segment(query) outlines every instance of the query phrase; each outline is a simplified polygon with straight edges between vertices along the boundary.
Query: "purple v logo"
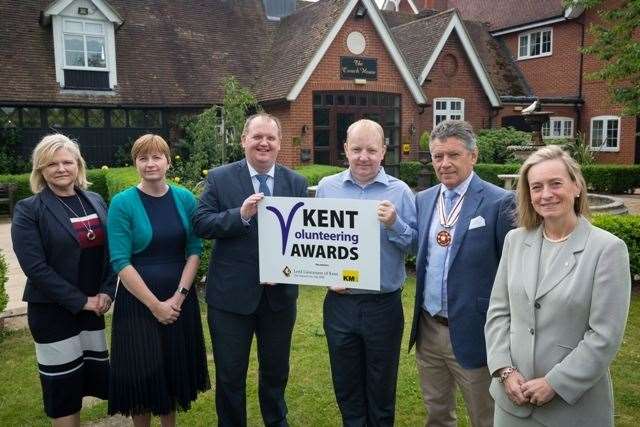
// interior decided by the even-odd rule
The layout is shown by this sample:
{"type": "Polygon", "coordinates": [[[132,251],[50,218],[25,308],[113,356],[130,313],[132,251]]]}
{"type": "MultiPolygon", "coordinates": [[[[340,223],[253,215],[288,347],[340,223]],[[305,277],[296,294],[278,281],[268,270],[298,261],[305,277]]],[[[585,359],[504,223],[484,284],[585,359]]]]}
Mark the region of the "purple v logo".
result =
{"type": "Polygon", "coordinates": [[[282,255],[284,255],[286,250],[288,238],[292,221],[294,216],[298,209],[304,205],[304,202],[297,202],[292,208],[285,223],[284,217],[281,212],[276,208],[272,206],[268,206],[265,208],[275,214],[279,222],[281,228],[282,236],[282,255]]]}

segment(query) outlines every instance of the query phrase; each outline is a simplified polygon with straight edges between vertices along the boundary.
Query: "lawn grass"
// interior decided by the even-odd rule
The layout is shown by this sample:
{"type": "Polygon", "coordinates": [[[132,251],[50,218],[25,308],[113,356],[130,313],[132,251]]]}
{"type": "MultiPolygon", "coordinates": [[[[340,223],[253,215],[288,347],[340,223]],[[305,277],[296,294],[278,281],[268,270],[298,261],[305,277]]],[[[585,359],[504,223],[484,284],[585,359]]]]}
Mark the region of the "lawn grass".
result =
{"type": "MultiPolygon", "coordinates": [[[[287,391],[290,424],[294,426],[340,426],[340,419],[332,388],[326,342],[322,328],[322,305],[325,289],[313,287],[300,287],[297,318],[292,346],[290,381],[287,391]]],[[[6,333],[0,336],[0,426],[46,426],[51,424],[42,411],[41,394],[36,365],[34,347],[28,330],[6,333]]],[[[612,367],[617,414],[616,425],[620,427],[634,427],[640,417],[640,322],[640,293],[634,292],[624,343],[612,367]]],[[[405,327],[400,366],[396,412],[396,426],[416,426],[424,424],[425,412],[420,393],[415,364],[414,353],[407,354],[407,347],[415,284],[414,279],[409,279],[403,295],[405,311],[405,327]]],[[[208,426],[217,424],[212,391],[200,395],[189,412],[178,414],[178,424],[188,426],[208,426]]],[[[262,425],[257,396],[257,365],[254,345],[250,364],[247,391],[247,410],[250,427],[262,425]]],[[[106,403],[102,402],[82,411],[83,422],[98,421],[106,416],[106,403]]],[[[458,403],[459,426],[469,426],[462,401],[459,396],[458,403]]],[[[210,339],[205,331],[209,359],[209,366],[212,383],[214,379],[210,339]]]]}

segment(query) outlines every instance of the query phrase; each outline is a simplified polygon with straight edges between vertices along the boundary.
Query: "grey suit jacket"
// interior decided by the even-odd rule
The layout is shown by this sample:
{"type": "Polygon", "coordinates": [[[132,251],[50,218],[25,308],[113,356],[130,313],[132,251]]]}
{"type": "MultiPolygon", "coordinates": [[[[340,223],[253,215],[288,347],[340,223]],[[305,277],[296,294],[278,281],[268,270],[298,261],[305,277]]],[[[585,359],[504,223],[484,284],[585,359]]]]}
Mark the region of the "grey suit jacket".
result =
{"type": "Polygon", "coordinates": [[[530,405],[516,406],[506,396],[503,385],[494,378],[489,389],[496,402],[503,410],[519,417],[532,417],[545,425],[560,426],[613,426],[613,398],[611,380],[608,369],[621,343],[628,313],[631,284],[628,250],[624,242],[611,234],[592,225],[582,216],[575,229],[550,266],[548,274],[542,278],[537,277],[542,239],[542,226],[532,231],[521,228],[511,231],[506,237],[502,257],[492,291],[485,329],[489,370],[493,373],[504,366],[516,366],[526,380],[545,377],[557,394],[549,403],[540,407],[530,405]]]}

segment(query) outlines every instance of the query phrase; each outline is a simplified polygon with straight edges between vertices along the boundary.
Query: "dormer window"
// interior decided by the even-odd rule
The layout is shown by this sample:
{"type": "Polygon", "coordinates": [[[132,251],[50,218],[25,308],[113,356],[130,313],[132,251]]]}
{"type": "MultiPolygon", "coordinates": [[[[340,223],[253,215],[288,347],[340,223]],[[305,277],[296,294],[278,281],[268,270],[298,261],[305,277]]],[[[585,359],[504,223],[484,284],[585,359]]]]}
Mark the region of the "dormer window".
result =
{"type": "Polygon", "coordinates": [[[43,25],[51,24],[55,52],[56,80],[62,88],[67,90],[100,91],[106,91],[113,90],[117,84],[115,40],[115,29],[122,24],[123,20],[117,12],[104,0],[57,0],[43,12],[43,25]]]}
{"type": "Polygon", "coordinates": [[[105,45],[105,32],[103,23],[86,21],[64,19],[64,33],[65,68],[73,68],[105,70],[107,67],[107,61],[105,45]]]}

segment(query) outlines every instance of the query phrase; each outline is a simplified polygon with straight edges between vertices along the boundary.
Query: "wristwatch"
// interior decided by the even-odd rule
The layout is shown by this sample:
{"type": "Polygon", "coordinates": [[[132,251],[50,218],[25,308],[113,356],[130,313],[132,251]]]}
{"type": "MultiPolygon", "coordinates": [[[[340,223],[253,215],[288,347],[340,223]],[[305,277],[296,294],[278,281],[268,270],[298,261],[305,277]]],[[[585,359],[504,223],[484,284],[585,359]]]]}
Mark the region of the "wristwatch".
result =
{"type": "Polygon", "coordinates": [[[512,373],[517,372],[517,368],[513,367],[505,367],[501,372],[499,376],[498,381],[503,384],[506,380],[512,373]]]}
{"type": "Polygon", "coordinates": [[[190,290],[182,286],[181,285],[178,289],[178,292],[184,296],[186,297],[188,295],[189,291],[190,290]]]}

